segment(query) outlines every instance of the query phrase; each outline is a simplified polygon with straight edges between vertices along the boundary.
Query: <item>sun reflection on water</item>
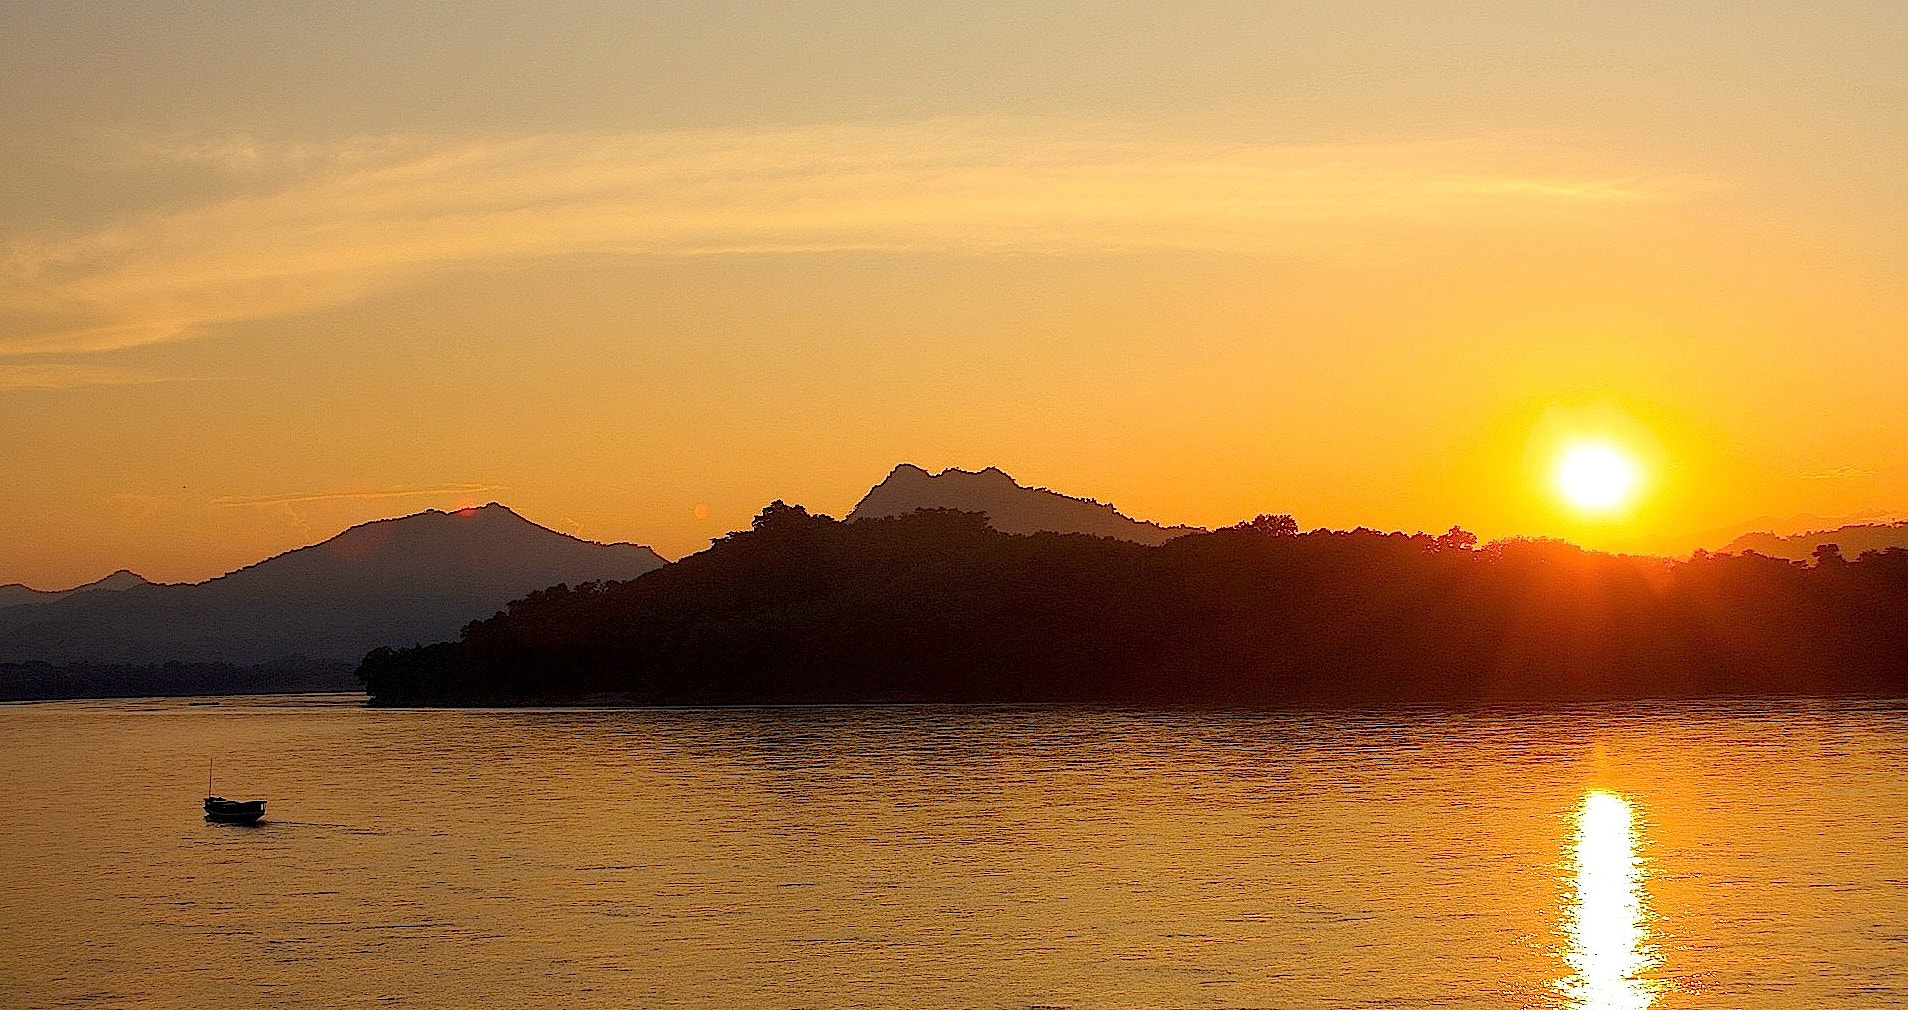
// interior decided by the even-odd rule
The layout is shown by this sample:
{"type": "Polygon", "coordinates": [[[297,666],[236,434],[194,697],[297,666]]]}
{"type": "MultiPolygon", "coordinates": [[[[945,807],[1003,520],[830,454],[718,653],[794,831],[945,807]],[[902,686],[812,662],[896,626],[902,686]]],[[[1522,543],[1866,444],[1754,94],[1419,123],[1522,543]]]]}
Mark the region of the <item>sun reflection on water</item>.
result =
{"type": "Polygon", "coordinates": [[[1644,868],[1638,857],[1635,820],[1631,802],[1617,793],[1593,789],[1586,794],[1577,813],[1573,856],[1574,882],[1564,931],[1568,946],[1561,956],[1575,973],[1558,983],[1570,1006],[1590,1010],[1646,1010],[1655,1000],[1658,986],[1643,975],[1658,964],[1650,940],[1648,914],[1643,891],[1644,868]]]}

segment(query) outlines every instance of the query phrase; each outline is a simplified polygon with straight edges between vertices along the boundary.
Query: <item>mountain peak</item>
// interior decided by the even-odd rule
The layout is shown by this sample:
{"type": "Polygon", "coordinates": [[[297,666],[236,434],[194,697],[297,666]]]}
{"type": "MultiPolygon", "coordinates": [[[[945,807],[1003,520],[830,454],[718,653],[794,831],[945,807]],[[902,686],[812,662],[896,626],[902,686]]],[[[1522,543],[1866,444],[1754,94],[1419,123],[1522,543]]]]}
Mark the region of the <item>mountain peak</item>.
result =
{"type": "Polygon", "coordinates": [[[450,510],[444,514],[459,516],[467,516],[476,515],[500,518],[507,516],[522,519],[521,515],[499,502],[493,501],[480,506],[471,506],[450,510]]]}
{"type": "Polygon", "coordinates": [[[407,578],[426,572],[477,565],[533,563],[554,551],[565,555],[600,550],[626,558],[642,570],[662,565],[663,559],[647,546],[627,543],[602,544],[541,526],[500,503],[494,502],[450,511],[435,509],[357,524],[321,542],[271,557],[219,578],[228,579],[261,569],[298,570],[315,565],[321,567],[388,568],[394,577],[407,578]]]}
{"type": "Polygon", "coordinates": [[[996,465],[973,471],[950,467],[935,475],[909,462],[898,465],[856,505],[847,520],[894,517],[925,509],[948,509],[986,514],[994,529],[1015,535],[1041,532],[1082,533],[1155,545],[1197,530],[1193,527],[1169,527],[1124,516],[1109,504],[1022,485],[996,465]]]}
{"type": "Polygon", "coordinates": [[[96,581],[77,588],[72,591],[97,590],[121,590],[146,585],[156,585],[153,582],[129,570],[122,568],[96,581]]]}
{"type": "Polygon", "coordinates": [[[102,578],[63,590],[38,590],[22,584],[0,585],[0,608],[20,604],[48,602],[81,593],[95,591],[118,591],[146,585],[156,585],[145,578],[125,569],[120,569],[102,578]]]}

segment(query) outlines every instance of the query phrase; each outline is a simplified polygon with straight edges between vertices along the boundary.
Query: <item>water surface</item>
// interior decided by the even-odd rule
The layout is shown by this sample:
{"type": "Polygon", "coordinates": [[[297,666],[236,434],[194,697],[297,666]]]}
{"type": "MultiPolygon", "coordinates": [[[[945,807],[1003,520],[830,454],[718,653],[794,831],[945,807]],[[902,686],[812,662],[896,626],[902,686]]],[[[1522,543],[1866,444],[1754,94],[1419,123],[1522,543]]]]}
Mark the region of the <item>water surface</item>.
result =
{"type": "Polygon", "coordinates": [[[1908,709],[1885,703],[1610,705],[1549,713],[1162,714],[1061,708],[797,708],[709,711],[380,712],[318,699],[246,699],[210,706],[172,701],[0,705],[0,1006],[204,1007],[252,1000],[271,1006],[1136,1008],[1565,1007],[1603,1010],[1908,1007],[1908,709]],[[270,799],[268,822],[254,829],[206,824],[198,816],[207,754],[218,754],[222,794],[270,799]]]}

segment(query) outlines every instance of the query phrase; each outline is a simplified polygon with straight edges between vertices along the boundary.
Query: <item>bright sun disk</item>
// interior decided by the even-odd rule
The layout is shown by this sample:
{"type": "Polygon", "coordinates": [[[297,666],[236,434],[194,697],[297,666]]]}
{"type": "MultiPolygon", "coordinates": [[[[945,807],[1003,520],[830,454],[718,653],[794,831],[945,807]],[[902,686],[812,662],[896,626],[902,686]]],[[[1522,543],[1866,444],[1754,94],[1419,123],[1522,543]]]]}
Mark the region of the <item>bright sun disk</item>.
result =
{"type": "Polygon", "coordinates": [[[1560,458],[1556,472],[1557,487],[1565,499],[1578,508],[1590,511],[1609,511],[1627,504],[1635,495],[1641,482],[1641,471],[1634,459],[1619,448],[1605,443],[1585,443],[1568,448],[1560,458]]]}

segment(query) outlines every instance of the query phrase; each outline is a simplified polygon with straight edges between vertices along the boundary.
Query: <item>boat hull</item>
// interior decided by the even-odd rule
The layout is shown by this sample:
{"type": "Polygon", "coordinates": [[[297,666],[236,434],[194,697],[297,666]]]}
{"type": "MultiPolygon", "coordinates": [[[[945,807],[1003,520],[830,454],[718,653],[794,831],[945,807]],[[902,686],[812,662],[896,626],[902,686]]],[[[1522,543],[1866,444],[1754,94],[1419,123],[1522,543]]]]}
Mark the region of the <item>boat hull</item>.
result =
{"type": "Polygon", "coordinates": [[[207,821],[218,823],[247,824],[256,822],[264,816],[266,801],[261,800],[247,801],[232,801],[217,797],[207,797],[204,803],[205,817],[207,821]]]}

